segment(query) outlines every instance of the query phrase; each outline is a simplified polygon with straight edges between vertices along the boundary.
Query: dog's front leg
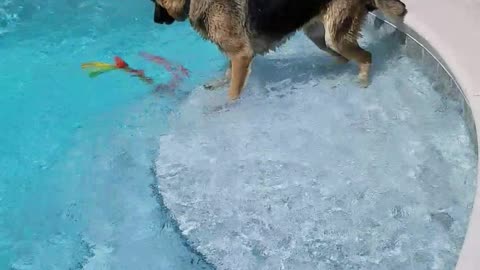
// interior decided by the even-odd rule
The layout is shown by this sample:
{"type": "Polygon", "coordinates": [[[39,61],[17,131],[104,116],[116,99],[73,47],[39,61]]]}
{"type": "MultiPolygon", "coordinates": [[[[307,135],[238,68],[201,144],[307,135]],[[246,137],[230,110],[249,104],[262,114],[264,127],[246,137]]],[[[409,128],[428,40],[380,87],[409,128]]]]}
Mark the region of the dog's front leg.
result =
{"type": "Polygon", "coordinates": [[[229,90],[228,94],[230,101],[234,101],[234,100],[238,99],[244,87],[248,77],[251,63],[253,58],[253,53],[246,51],[242,50],[242,51],[232,54],[228,54],[231,62],[232,71],[231,69],[231,81],[229,90]]]}

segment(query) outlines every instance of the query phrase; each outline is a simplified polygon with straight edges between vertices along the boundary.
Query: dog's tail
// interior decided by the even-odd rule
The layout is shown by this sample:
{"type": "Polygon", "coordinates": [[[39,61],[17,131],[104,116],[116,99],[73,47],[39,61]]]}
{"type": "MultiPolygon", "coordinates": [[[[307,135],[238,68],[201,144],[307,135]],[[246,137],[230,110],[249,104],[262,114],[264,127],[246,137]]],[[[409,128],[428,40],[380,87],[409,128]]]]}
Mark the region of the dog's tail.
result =
{"type": "Polygon", "coordinates": [[[369,2],[371,3],[367,4],[367,7],[370,11],[378,8],[383,13],[388,17],[395,20],[402,19],[404,18],[407,13],[406,5],[402,2],[399,0],[371,0],[369,2]]]}

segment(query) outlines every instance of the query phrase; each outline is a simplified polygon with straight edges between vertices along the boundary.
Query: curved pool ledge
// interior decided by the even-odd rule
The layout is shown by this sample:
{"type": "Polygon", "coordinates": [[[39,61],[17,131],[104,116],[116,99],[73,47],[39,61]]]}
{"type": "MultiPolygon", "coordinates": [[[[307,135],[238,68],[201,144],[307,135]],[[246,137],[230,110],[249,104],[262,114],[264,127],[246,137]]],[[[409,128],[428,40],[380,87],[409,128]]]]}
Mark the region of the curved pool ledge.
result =
{"type": "MultiPolygon", "coordinates": [[[[480,73],[478,49],[480,42],[480,32],[478,28],[480,24],[480,0],[458,0],[454,2],[446,0],[403,0],[407,5],[409,12],[405,19],[404,24],[395,24],[399,29],[415,38],[442,63],[461,89],[472,113],[474,123],[478,126],[480,119],[480,73]]],[[[480,270],[480,185],[477,184],[477,191],[468,229],[459,259],[455,270],[480,270]]],[[[479,179],[480,175],[477,173],[477,183],[480,183],[479,179]]],[[[480,138],[475,135],[478,144],[480,138]]]]}

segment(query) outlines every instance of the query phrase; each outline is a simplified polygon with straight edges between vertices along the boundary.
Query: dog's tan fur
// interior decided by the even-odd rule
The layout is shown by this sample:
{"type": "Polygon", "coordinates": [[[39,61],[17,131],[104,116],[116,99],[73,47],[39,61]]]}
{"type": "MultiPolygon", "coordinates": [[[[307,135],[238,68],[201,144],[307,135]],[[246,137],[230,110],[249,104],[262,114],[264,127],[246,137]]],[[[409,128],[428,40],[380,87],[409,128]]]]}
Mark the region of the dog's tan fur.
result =
{"type": "MultiPolygon", "coordinates": [[[[156,0],[158,4],[165,8],[170,15],[177,20],[183,20],[188,16],[192,25],[204,38],[212,41],[230,58],[230,67],[226,74],[226,78],[211,84],[207,86],[214,88],[230,81],[230,85],[228,93],[230,99],[234,100],[239,97],[246,82],[252,60],[256,54],[263,54],[281,45],[292,33],[279,40],[271,39],[267,37],[258,35],[246,26],[247,16],[246,11],[247,0],[190,0],[188,14],[185,14],[187,0],[156,0]]],[[[358,64],[359,68],[358,78],[361,86],[367,87],[369,83],[369,72],[372,60],[371,54],[359,46],[357,41],[362,24],[367,12],[365,5],[370,3],[384,10],[388,10],[385,15],[400,16],[402,11],[395,6],[385,7],[387,1],[392,2],[392,0],[332,0],[322,8],[319,8],[317,15],[303,26],[302,29],[308,38],[312,40],[320,49],[325,51],[337,58],[339,62],[346,62],[352,60],[358,64]]]]}

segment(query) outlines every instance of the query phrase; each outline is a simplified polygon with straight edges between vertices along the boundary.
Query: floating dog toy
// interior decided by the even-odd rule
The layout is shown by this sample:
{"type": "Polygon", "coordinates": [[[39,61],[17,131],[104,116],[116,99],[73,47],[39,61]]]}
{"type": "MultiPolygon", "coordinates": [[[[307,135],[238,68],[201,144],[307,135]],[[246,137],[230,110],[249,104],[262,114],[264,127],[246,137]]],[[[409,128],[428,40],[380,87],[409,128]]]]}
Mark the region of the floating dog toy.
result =
{"type": "Polygon", "coordinates": [[[116,56],[114,59],[115,63],[111,64],[99,62],[93,62],[85,63],[81,65],[82,69],[89,70],[89,77],[93,78],[98,76],[109,71],[116,70],[123,70],[132,75],[149,84],[153,84],[153,80],[145,75],[144,71],[130,68],[128,64],[120,57],[116,56]]]}
{"type": "MultiPolygon", "coordinates": [[[[153,84],[153,79],[146,76],[143,70],[139,70],[130,68],[128,64],[120,57],[116,56],[114,59],[115,63],[113,64],[106,63],[100,62],[91,62],[85,63],[81,65],[82,69],[89,71],[89,77],[93,78],[98,76],[101,74],[114,70],[121,70],[125,71],[133,76],[137,77],[143,81],[149,84],[153,84]]],[[[185,77],[189,77],[189,72],[184,66],[180,65],[173,65],[164,58],[143,52],[139,54],[146,59],[163,67],[169,72],[172,76],[169,83],[165,84],[158,84],[155,88],[156,91],[168,89],[175,89],[179,84],[185,77]]]]}

